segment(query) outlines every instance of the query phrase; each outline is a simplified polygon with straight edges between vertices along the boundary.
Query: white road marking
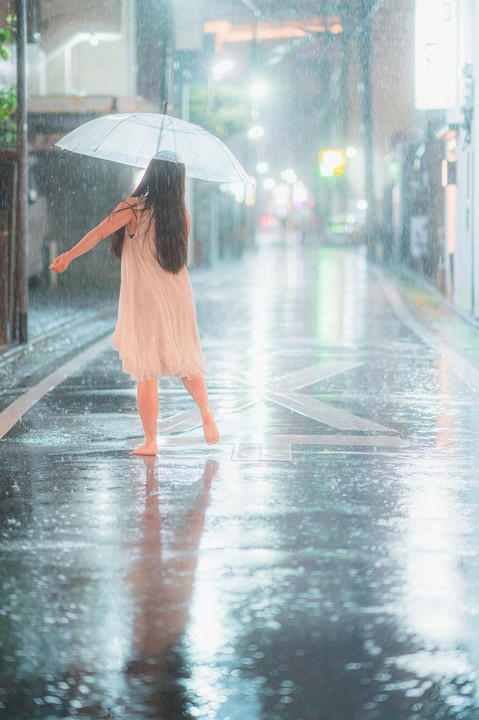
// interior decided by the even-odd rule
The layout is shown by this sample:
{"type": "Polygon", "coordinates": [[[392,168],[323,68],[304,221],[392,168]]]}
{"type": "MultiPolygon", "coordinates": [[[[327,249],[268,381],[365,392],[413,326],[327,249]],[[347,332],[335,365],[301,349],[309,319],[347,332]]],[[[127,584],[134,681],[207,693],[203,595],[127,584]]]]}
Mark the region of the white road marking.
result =
{"type": "MultiPolygon", "coordinates": [[[[301,446],[340,447],[400,448],[403,443],[399,437],[379,435],[372,436],[350,435],[283,435],[223,436],[217,446],[208,446],[202,436],[188,434],[180,436],[158,436],[157,441],[160,448],[180,448],[184,451],[185,447],[193,447],[207,451],[222,452],[234,462],[292,462],[292,446],[296,445],[301,446]]],[[[139,446],[143,440],[139,438],[131,440],[126,443],[127,447],[139,446]]]]}
{"type": "Polygon", "coordinates": [[[401,447],[403,443],[400,437],[396,436],[372,435],[368,436],[362,435],[336,435],[327,434],[323,435],[269,435],[268,442],[284,442],[293,445],[316,445],[361,446],[384,447],[401,447]]]}
{"type": "Polygon", "coordinates": [[[84,351],[79,354],[46,377],[33,387],[24,393],[0,413],[0,439],[4,437],[8,432],[25,413],[49,392],[78,370],[85,364],[101,352],[111,346],[111,332],[109,334],[84,351]]]}
{"type": "Polygon", "coordinates": [[[272,441],[268,440],[265,444],[262,445],[262,449],[261,460],[267,462],[292,462],[292,452],[290,443],[281,441],[272,441]]]}
{"type": "MultiPolygon", "coordinates": [[[[259,403],[268,400],[299,414],[326,425],[341,430],[383,432],[395,432],[390,428],[354,415],[302,394],[291,391],[300,389],[361,366],[362,362],[329,361],[304,368],[271,381],[267,382],[262,393],[253,387],[248,395],[242,393],[228,408],[214,412],[217,420],[234,412],[239,412],[259,403]]],[[[159,423],[159,432],[187,432],[201,427],[201,420],[197,411],[191,410],[174,415],[159,423]]]]}
{"type": "MultiPolygon", "coordinates": [[[[185,432],[202,427],[202,421],[198,408],[194,408],[187,411],[183,411],[158,422],[158,432],[162,433],[185,432]]],[[[218,410],[214,412],[216,420],[228,414],[243,410],[257,403],[258,399],[252,399],[250,395],[240,397],[231,403],[228,408],[222,411],[218,410]]]]}
{"type": "Polygon", "coordinates": [[[269,385],[281,392],[295,391],[321,381],[328,378],[355,368],[361,366],[363,362],[355,362],[329,361],[299,370],[276,379],[269,385]]]}
{"type": "Polygon", "coordinates": [[[392,432],[389,428],[351,414],[327,404],[297,393],[266,393],[266,397],[278,404],[302,415],[339,430],[346,430],[357,431],[362,430],[367,431],[392,432]]]}

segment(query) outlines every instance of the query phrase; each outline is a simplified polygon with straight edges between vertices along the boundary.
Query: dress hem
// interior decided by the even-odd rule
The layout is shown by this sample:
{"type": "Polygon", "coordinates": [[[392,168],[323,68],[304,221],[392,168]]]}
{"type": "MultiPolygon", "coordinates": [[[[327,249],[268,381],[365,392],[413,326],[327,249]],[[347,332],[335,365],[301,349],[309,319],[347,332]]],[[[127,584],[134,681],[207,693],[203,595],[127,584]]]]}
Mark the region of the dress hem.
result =
{"type": "Polygon", "coordinates": [[[138,381],[143,381],[157,379],[164,377],[171,377],[184,378],[190,380],[203,378],[206,372],[206,368],[197,367],[193,369],[190,365],[189,369],[161,367],[154,370],[143,370],[134,369],[121,355],[119,349],[113,346],[113,349],[117,351],[122,364],[122,372],[130,375],[131,379],[138,381]]]}

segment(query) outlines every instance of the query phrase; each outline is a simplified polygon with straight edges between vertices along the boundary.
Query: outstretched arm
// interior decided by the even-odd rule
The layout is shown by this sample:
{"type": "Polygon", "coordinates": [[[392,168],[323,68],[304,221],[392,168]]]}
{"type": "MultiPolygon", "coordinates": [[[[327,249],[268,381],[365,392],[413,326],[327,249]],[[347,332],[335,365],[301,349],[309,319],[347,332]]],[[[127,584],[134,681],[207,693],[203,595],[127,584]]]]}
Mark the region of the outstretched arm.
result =
{"type": "Polygon", "coordinates": [[[58,273],[64,272],[72,260],[84,254],[90,250],[102,239],[110,235],[117,230],[123,227],[135,217],[132,207],[135,198],[133,202],[122,201],[108,217],[104,220],[95,228],[88,233],[70,250],[58,256],[49,267],[51,269],[58,273]]]}

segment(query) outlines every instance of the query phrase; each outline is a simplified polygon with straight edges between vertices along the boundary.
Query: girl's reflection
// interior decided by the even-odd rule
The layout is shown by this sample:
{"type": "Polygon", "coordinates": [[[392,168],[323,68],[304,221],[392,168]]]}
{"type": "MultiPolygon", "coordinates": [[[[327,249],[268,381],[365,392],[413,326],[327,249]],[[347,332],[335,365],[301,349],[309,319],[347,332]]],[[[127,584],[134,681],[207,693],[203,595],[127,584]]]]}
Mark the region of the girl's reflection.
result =
{"type": "Polygon", "coordinates": [[[208,460],[191,508],[185,513],[180,528],[176,523],[173,529],[162,528],[155,457],[143,456],[142,460],[146,469],[146,497],[144,511],[141,522],[140,556],[133,570],[125,577],[131,584],[137,613],[134,622],[134,639],[135,659],[129,663],[127,671],[130,675],[142,674],[142,679],[158,680],[165,679],[174,680],[175,671],[170,665],[182,660],[177,656],[180,641],[186,627],[198,555],[198,548],[204,525],[211,483],[218,470],[218,463],[213,460],[208,460]]]}

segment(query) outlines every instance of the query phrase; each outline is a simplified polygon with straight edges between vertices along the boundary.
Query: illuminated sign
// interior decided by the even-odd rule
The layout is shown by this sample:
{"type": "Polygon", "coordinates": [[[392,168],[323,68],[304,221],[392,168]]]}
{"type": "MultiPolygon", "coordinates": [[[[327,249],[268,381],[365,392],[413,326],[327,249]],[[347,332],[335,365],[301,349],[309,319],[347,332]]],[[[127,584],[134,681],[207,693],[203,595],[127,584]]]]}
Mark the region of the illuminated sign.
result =
{"type": "Polygon", "coordinates": [[[343,174],[346,166],[346,155],[343,150],[335,149],[327,149],[321,151],[319,155],[320,171],[320,175],[324,177],[338,176],[343,174]]]}
{"type": "Polygon", "coordinates": [[[457,55],[456,0],[416,0],[415,19],[415,61],[416,109],[448,109],[455,108],[457,103],[457,55]]]}

